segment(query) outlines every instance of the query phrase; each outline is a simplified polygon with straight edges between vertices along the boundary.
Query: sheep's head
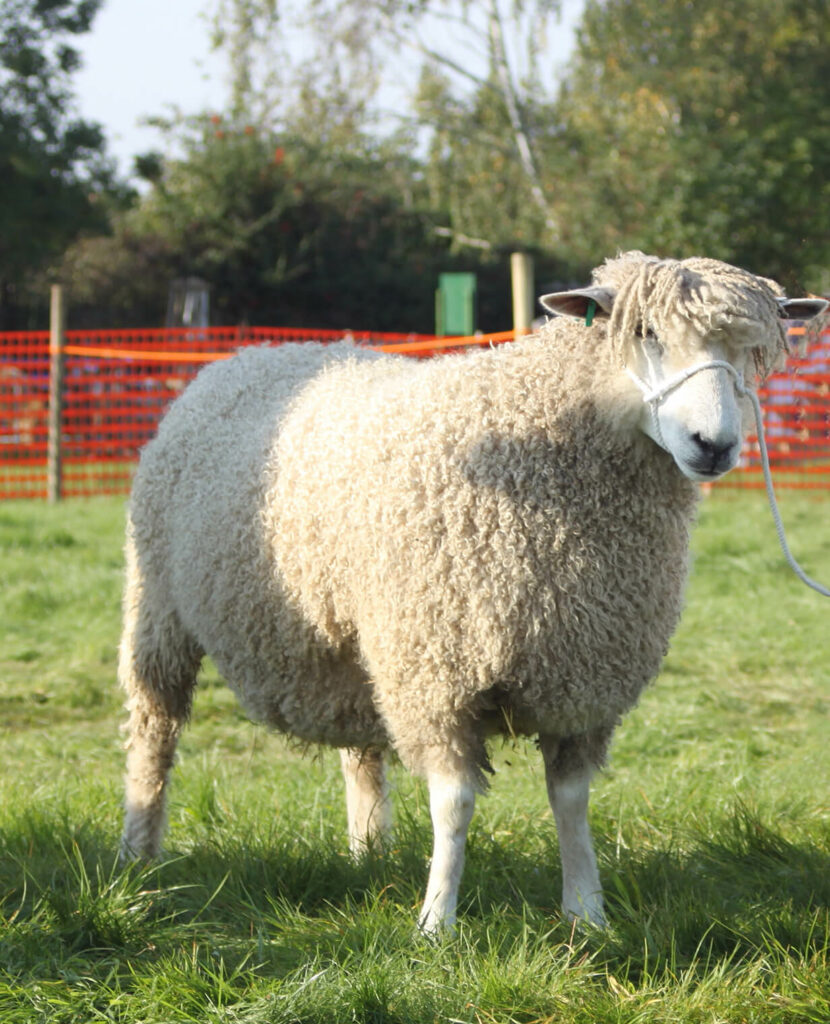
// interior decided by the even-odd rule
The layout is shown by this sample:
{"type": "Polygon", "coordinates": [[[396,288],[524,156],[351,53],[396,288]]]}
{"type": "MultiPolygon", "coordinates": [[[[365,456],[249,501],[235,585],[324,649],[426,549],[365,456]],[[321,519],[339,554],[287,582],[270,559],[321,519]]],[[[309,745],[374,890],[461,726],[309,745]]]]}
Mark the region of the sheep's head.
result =
{"type": "Polygon", "coordinates": [[[685,476],[697,481],[714,480],[736,466],[748,419],[739,392],[742,386],[753,387],[771,371],[785,351],[785,319],[809,319],[827,306],[822,299],[785,299],[777,283],[712,259],[665,260],[631,251],[595,269],[591,287],[543,296],[540,303],[550,312],[597,324],[617,353],[621,373],[628,374],[634,399],[642,399],[641,429],[669,453],[685,476]]]}

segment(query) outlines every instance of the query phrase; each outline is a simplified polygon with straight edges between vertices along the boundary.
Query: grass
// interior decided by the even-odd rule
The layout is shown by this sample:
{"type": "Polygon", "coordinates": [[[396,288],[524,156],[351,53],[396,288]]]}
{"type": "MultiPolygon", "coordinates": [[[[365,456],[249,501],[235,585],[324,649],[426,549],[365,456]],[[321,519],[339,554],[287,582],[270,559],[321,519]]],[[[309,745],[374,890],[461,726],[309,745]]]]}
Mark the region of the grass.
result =
{"type": "MultiPolygon", "coordinates": [[[[121,698],[114,681],[119,621],[123,500],[91,499],[51,508],[38,503],[0,503],[0,703],[3,776],[0,782],[0,1019],[4,1024],[116,1022],[245,1022],[463,1022],[469,1024],[712,1022],[825,1022],[830,1019],[830,731],[830,639],[825,602],[798,582],[785,566],[761,495],[715,494],[702,507],[686,613],[659,680],[617,732],[611,767],[595,782],[592,819],[611,922],[606,933],[573,934],[559,916],[558,854],[539,758],[530,742],[496,748],[497,777],[473,820],[456,938],[429,944],[414,929],[429,853],[428,813],[423,787],[395,769],[397,836],[392,849],[355,865],[348,857],[336,753],[302,757],[283,739],[245,722],[230,693],[207,666],[172,785],[168,860],[150,868],[119,871],[116,865],[123,763],[121,698]]],[[[812,576],[830,580],[827,498],[784,493],[781,504],[792,548],[812,576]]]]}

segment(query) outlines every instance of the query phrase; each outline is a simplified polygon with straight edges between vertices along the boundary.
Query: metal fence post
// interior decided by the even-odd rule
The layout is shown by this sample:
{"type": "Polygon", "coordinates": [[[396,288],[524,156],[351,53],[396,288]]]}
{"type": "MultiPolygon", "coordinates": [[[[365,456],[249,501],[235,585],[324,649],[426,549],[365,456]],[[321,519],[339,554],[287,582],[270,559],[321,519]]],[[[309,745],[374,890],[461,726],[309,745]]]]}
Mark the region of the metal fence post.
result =
{"type": "Polygon", "coordinates": [[[47,500],[51,503],[59,502],[62,495],[62,418],[64,394],[64,378],[65,314],[63,286],[56,284],[51,286],[50,305],[50,370],[47,447],[47,500]]]}

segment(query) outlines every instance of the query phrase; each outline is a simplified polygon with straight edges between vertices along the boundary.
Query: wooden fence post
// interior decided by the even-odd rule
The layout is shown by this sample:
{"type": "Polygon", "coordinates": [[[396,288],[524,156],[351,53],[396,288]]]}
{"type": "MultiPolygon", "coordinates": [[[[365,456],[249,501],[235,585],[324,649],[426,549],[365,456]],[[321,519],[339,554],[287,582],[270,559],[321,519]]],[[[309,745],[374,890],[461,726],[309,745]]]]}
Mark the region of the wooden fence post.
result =
{"type": "Polygon", "coordinates": [[[533,267],[533,258],[525,253],[517,252],[511,254],[511,276],[513,307],[513,328],[517,335],[529,331],[533,320],[535,304],[533,267]]]}
{"type": "Polygon", "coordinates": [[[62,418],[64,394],[64,382],[65,310],[63,289],[61,285],[56,284],[51,286],[50,304],[50,370],[47,447],[47,500],[51,503],[59,502],[62,495],[62,418]]]}

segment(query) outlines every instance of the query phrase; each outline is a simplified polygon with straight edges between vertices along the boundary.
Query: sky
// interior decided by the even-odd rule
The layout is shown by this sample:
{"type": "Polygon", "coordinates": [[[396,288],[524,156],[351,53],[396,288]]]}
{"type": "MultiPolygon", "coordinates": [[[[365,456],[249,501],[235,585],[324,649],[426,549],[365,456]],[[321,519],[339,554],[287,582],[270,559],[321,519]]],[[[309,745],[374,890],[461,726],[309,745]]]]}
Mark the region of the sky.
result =
{"type": "Polygon", "coordinates": [[[187,114],[222,107],[227,93],[223,57],[210,51],[208,24],[201,16],[206,0],[106,0],[89,33],[76,39],[84,64],[74,77],[74,87],[81,116],[104,125],[111,154],[117,158],[121,172],[128,175],[134,155],[162,147],[158,130],[140,124],[142,117],[166,114],[174,104],[187,114]]]}
{"type": "MultiPolygon", "coordinates": [[[[158,130],[140,123],[148,116],[169,114],[174,106],[186,114],[223,109],[229,91],[224,56],[211,52],[208,23],[202,14],[209,0],[106,0],[94,21],[92,31],[74,41],[82,55],[83,65],[73,78],[80,115],[104,125],[110,153],[116,158],[122,175],[130,175],[133,156],[164,147],[164,141],[158,130]]],[[[583,0],[564,0],[562,21],[550,44],[551,65],[561,66],[571,50],[574,26],[583,6],[583,0]]]]}

